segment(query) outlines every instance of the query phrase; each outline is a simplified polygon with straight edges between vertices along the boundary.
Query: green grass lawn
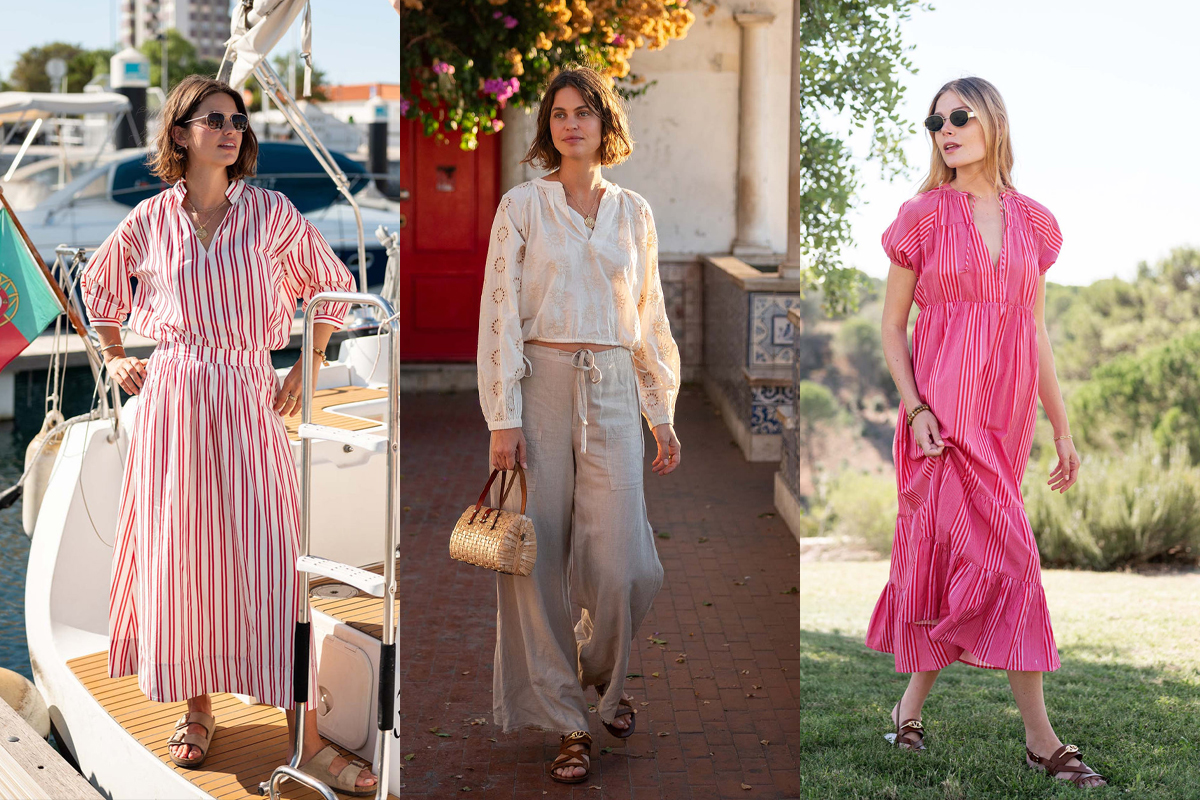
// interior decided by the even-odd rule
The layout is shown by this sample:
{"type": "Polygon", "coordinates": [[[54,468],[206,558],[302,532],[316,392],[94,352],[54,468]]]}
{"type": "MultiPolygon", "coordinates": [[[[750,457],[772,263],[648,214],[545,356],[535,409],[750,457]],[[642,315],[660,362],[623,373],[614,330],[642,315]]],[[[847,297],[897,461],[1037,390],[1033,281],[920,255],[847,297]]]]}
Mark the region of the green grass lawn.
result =
{"type": "Polygon", "coordinates": [[[1079,745],[1088,764],[1111,781],[1107,788],[1083,790],[1053,781],[1024,767],[1024,731],[1004,673],[956,664],[944,669],[923,711],[929,750],[921,756],[896,750],[882,738],[892,728],[888,713],[905,688],[908,676],[894,672],[893,656],[869,650],[861,643],[873,606],[888,576],[888,562],[806,562],[801,568],[802,739],[800,769],[806,798],[912,798],[949,800],[1077,797],[1082,790],[1090,798],[1127,797],[1183,800],[1200,797],[1200,573],[1155,576],[1054,570],[1042,575],[1063,667],[1046,676],[1045,691],[1050,718],[1061,740],[1079,745]]]}

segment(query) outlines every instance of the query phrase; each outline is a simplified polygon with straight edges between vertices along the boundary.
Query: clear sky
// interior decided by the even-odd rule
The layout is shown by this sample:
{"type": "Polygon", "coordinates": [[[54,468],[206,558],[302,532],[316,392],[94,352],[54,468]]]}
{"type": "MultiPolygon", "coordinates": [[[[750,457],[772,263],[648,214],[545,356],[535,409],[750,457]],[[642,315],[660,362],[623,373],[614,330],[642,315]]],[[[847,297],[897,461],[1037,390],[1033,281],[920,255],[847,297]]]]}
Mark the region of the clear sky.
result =
{"type": "MultiPolygon", "coordinates": [[[[989,4],[978,0],[935,0],[935,11],[916,13],[904,30],[918,74],[907,78],[905,115],[920,127],[934,93],[949,79],[974,74],[995,83],[1008,107],[1015,152],[1016,189],[1051,208],[1066,237],[1059,261],[1047,275],[1048,281],[1083,285],[1105,277],[1133,278],[1139,260],[1154,261],[1181,245],[1200,247],[1200,63],[1196,59],[1200,4],[1190,0],[1146,0],[1133,4],[1103,0],[1013,0],[989,4]]],[[[852,218],[856,247],[847,253],[847,262],[876,277],[886,276],[889,263],[878,242],[902,202],[916,192],[930,159],[928,134],[913,137],[905,148],[915,167],[909,180],[881,181],[877,165],[863,168],[862,205],[852,218]]]]}
{"type": "MultiPolygon", "coordinates": [[[[395,83],[399,81],[399,16],[387,0],[312,0],[314,62],[336,84],[370,83],[374,82],[395,83]]],[[[113,47],[115,27],[120,18],[116,15],[117,0],[0,0],[0,74],[8,77],[19,53],[28,48],[54,41],[64,41],[88,48],[113,47]]],[[[299,18],[293,29],[275,49],[280,52],[298,45],[299,18]]]]}

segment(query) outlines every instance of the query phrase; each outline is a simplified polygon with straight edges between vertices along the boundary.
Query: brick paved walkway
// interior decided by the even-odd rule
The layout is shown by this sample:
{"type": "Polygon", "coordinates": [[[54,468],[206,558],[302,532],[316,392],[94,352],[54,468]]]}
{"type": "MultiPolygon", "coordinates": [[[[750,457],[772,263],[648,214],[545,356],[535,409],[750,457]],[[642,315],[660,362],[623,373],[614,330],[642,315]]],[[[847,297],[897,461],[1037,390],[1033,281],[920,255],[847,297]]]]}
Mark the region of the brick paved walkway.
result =
{"type": "Polygon", "coordinates": [[[400,642],[402,672],[399,756],[405,765],[402,796],[426,798],[464,797],[515,800],[550,798],[700,800],[711,798],[798,798],[799,777],[793,756],[799,749],[798,597],[791,589],[799,584],[797,545],[784,523],[773,515],[772,480],[775,464],[747,464],[711,404],[698,388],[688,386],[679,398],[677,426],[684,454],[682,466],[665,479],[646,470],[647,502],[666,582],[638,636],[629,671],[645,676],[626,683],[638,712],[637,732],[627,740],[615,739],[593,720],[593,773],[586,783],[568,787],[549,780],[545,764],[557,752],[558,736],[528,731],[503,736],[492,724],[492,661],[495,632],[495,586],[493,573],[448,559],[449,531],[461,510],[475,499],[486,477],[488,435],[474,394],[406,394],[403,400],[403,524],[399,588],[402,600],[400,642]]]}

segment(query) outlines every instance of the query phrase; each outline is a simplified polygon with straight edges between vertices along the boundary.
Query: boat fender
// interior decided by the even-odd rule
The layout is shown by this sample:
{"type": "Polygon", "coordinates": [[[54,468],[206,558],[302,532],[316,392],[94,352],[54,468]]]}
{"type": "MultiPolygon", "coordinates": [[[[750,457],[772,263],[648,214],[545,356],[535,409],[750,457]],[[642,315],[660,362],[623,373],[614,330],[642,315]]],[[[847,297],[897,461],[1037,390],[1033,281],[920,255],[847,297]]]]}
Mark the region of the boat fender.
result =
{"type": "Polygon", "coordinates": [[[42,501],[50,479],[58,451],[62,443],[65,428],[63,415],[56,409],[50,411],[44,419],[41,429],[28,446],[26,451],[22,517],[24,530],[28,537],[33,535],[42,501]]]}
{"type": "Polygon", "coordinates": [[[23,676],[11,670],[0,668],[0,698],[15,710],[28,725],[44,739],[50,735],[50,719],[45,701],[33,683],[23,676]]]}

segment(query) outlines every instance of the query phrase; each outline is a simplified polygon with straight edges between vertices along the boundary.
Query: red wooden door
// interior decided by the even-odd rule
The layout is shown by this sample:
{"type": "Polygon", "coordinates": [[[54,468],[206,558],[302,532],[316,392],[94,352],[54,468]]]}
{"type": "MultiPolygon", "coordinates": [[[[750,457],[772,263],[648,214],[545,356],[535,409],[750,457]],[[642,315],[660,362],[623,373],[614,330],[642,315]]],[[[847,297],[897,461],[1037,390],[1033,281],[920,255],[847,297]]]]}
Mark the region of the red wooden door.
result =
{"type": "Polygon", "coordinates": [[[401,120],[401,175],[403,224],[400,231],[401,317],[401,357],[407,361],[469,362],[475,360],[479,307],[490,228],[499,199],[499,149],[496,135],[481,136],[476,151],[460,150],[456,136],[448,145],[424,136],[415,120],[401,120]]]}

